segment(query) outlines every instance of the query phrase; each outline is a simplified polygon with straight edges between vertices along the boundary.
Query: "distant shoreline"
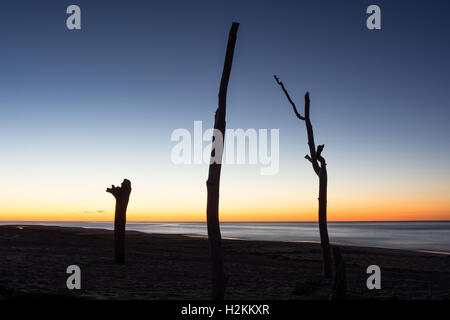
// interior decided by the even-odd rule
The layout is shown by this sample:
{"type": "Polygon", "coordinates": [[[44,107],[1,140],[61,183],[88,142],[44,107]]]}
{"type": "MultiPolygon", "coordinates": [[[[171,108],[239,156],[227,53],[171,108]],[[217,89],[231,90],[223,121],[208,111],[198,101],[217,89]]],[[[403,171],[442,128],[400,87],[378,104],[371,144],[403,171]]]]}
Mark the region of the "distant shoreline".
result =
{"type": "MultiPolygon", "coordinates": [[[[379,246],[361,245],[357,245],[335,242],[330,242],[331,245],[342,247],[347,247],[370,248],[377,249],[396,250],[413,252],[422,253],[439,254],[446,255],[450,255],[450,252],[443,251],[421,250],[417,250],[397,248],[383,247],[379,246]]],[[[305,240],[289,241],[285,241],[279,240],[275,241],[271,240],[256,240],[263,242],[276,242],[299,243],[320,244],[320,241],[305,240]]],[[[194,238],[198,238],[207,239],[207,236],[203,235],[181,234],[171,234],[174,235],[185,236],[194,238]]],[[[240,238],[222,237],[223,240],[229,240],[250,241],[255,241],[255,240],[240,238]]],[[[149,234],[159,234],[157,233],[146,233],[149,234]]],[[[164,233],[159,233],[162,234],[164,233]]]]}

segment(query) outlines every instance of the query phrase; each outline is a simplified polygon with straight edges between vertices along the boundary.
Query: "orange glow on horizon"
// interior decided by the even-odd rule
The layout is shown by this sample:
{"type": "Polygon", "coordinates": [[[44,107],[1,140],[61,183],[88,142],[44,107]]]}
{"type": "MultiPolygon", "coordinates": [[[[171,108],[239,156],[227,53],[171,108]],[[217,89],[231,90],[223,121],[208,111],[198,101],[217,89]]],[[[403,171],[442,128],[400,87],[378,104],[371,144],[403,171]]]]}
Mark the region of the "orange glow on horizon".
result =
{"type": "MultiPolygon", "coordinates": [[[[328,221],[403,221],[450,220],[450,200],[446,195],[446,188],[425,193],[421,190],[394,194],[385,188],[344,190],[338,189],[330,193],[328,201],[328,221]]],[[[307,189],[295,188],[288,184],[279,187],[268,193],[265,188],[245,186],[246,193],[244,194],[235,188],[228,187],[221,196],[220,209],[220,222],[270,222],[317,221],[317,198],[314,192],[307,189]]],[[[42,196],[26,196],[28,201],[22,201],[22,195],[18,192],[7,196],[0,209],[0,221],[114,221],[114,200],[105,193],[102,197],[89,190],[74,196],[70,193],[64,193],[62,188],[42,196]]],[[[174,199],[169,188],[163,190],[151,189],[137,188],[128,207],[127,222],[204,222],[206,218],[206,193],[203,189],[186,188],[185,192],[174,199]],[[150,199],[147,194],[153,194],[150,199]]]]}

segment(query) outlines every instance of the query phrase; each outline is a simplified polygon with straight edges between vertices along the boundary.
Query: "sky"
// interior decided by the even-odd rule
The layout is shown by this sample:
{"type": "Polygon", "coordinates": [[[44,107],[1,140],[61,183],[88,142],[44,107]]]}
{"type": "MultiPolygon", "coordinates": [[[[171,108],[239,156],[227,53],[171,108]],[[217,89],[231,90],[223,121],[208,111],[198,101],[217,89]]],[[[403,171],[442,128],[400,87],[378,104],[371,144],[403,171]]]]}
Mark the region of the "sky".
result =
{"type": "Polygon", "coordinates": [[[305,124],[298,120],[272,76],[279,75],[302,113],[304,92],[310,91],[311,115],[317,144],[325,144],[324,154],[328,165],[328,221],[401,220],[450,220],[450,137],[449,120],[450,46],[449,1],[303,1],[198,0],[184,1],[44,1],[2,0],[0,8],[0,220],[60,220],[111,221],[114,215],[114,198],[104,190],[128,177],[133,188],[128,209],[128,221],[205,221],[207,164],[177,165],[171,160],[172,132],[181,127],[193,132],[194,121],[202,121],[204,129],[212,127],[229,28],[233,21],[240,22],[227,99],[227,128],[279,129],[279,171],[273,175],[260,175],[260,165],[222,165],[220,215],[222,221],[317,221],[318,180],[304,156],[308,151],[305,124]],[[66,9],[71,3],[81,7],[81,30],[68,30],[66,9]],[[368,30],[366,8],[374,3],[381,7],[381,30],[368,30]]]}

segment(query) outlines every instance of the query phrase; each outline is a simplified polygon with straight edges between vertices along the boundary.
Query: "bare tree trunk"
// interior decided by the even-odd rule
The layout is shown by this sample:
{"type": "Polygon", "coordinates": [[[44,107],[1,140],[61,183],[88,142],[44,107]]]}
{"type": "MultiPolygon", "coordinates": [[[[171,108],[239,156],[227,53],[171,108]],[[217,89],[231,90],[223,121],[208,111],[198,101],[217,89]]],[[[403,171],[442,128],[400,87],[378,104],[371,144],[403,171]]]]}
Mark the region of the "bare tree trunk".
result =
{"type": "Polygon", "coordinates": [[[328,232],[327,225],[327,175],[326,164],[324,160],[320,170],[319,177],[319,231],[320,235],[323,258],[323,274],[325,278],[331,278],[332,274],[331,247],[330,249],[328,232]]]}
{"type": "Polygon", "coordinates": [[[295,104],[289,95],[283,84],[275,74],[274,78],[277,83],[282,89],[293,108],[298,119],[305,121],[308,139],[308,143],[310,154],[305,156],[306,159],[311,162],[314,171],[319,178],[319,228],[323,258],[323,274],[324,278],[328,279],[332,277],[332,270],[331,249],[329,241],[327,226],[327,175],[326,162],[321,154],[324,148],[324,145],[319,145],[316,150],[312,125],[310,119],[310,101],[308,91],[305,95],[305,104],[304,117],[299,113],[295,104]]]}
{"type": "Polygon", "coordinates": [[[346,299],[347,285],[346,276],[345,263],[340,251],[340,248],[336,246],[333,246],[334,270],[335,270],[334,281],[334,285],[332,294],[330,298],[333,300],[342,300],[346,299]]]}
{"type": "Polygon", "coordinates": [[[112,187],[107,189],[106,191],[114,196],[116,200],[115,214],[114,227],[114,236],[115,258],[115,263],[125,263],[125,236],[126,216],[126,212],[128,204],[131,191],[131,183],[128,179],[124,179],[122,183],[121,187],[115,187],[113,184],[112,187]]]}
{"type": "Polygon", "coordinates": [[[239,25],[238,23],[233,23],[230,30],[229,35],[223,71],[220,85],[218,107],[215,114],[214,133],[220,132],[222,140],[213,135],[213,143],[207,183],[207,221],[208,237],[210,245],[212,264],[212,298],[218,300],[223,299],[225,294],[226,282],[223,265],[223,254],[221,244],[221,236],[219,220],[219,191],[220,183],[221,165],[226,123],[225,119],[226,113],[226,100],[228,84],[231,71],[233,57],[237,33],[239,25]]]}

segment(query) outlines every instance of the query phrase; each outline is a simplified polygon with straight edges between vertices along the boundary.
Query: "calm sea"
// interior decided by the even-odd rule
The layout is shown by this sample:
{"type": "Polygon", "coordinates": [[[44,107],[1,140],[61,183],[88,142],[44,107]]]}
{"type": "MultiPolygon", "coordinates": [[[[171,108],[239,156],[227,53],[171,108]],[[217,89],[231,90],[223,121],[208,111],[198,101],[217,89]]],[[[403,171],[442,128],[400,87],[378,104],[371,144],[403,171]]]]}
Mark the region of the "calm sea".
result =
{"type": "MultiPolygon", "coordinates": [[[[332,222],[328,223],[330,242],[345,244],[404,249],[440,252],[450,254],[450,221],[444,221],[412,222],[332,222]]],[[[318,242],[319,238],[318,224],[313,222],[296,222],[268,223],[264,222],[254,223],[221,223],[222,238],[250,240],[283,241],[295,242],[299,241],[318,242]]],[[[207,236],[206,223],[178,223],[170,222],[166,223],[128,222],[126,230],[134,230],[149,233],[162,233],[181,234],[195,236],[207,236]]],[[[48,222],[0,221],[0,224],[28,224],[75,227],[113,229],[113,222],[48,222]]]]}

